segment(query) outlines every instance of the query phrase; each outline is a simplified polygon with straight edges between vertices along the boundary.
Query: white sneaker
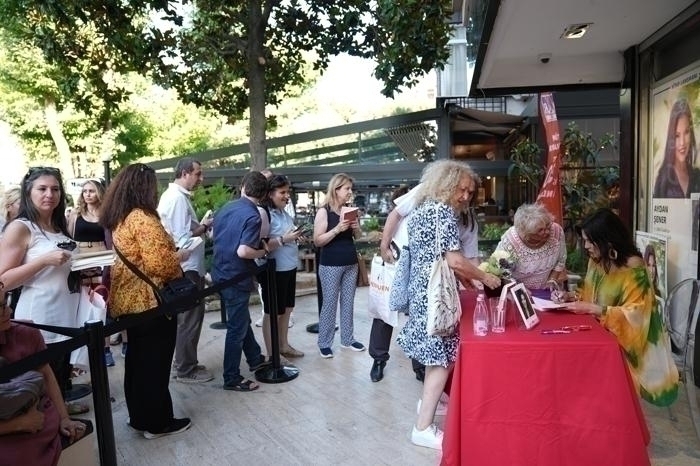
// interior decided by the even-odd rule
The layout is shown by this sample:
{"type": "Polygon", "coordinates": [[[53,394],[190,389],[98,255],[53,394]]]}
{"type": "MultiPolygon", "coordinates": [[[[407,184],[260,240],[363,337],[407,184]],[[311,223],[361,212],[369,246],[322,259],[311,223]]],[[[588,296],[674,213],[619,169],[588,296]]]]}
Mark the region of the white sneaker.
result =
{"type": "MultiPolygon", "coordinates": [[[[444,416],[447,414],[448,404],[439,399],[435,414],[437,416],[444,416]]],[[[418,415],[419,414],[421,405],[422,403],[422,399],[418,399],[416,411],[418,415]]]]}
{"type": "Polygon", "coordinates": [[[419,431],[414,424],[411,435],[411,442],[415,445],[434,449],[438,450],[442,450],[443,432],[433,424],[432,424],[422,431],[419,431]]]}

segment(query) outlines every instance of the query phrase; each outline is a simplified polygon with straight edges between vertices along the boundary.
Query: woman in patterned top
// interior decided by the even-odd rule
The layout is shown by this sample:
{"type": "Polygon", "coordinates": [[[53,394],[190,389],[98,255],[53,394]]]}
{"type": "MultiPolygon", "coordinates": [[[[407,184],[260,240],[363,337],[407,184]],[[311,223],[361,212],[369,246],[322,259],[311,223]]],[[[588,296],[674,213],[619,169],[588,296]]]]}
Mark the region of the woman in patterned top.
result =
{"type": "Polygon", "coordinates": [[[561,285],[567,278],[565,267],[566,255],[566,246],[564,233],[560,225],[553,222],[553,216],[542,206],[538,204],[524,204],[518,208],[514,215],[514,225],[504,233],[495,251],[504,251],[508,253],[513,263],[512,276],[517,282],[522,282],[529,290],[538,290],[548,288],[547,282],[553,280],[561,285]]]}
{"type": "MultiPolygon", "coordinates": [[[[125,167],[110,184],[103,203],[100,223],[112,232],[113,246],[159,287],[183,274],[179,263],[189,258],[189,250],[177,250],[173,241],[162,225],[156,209],[158,204],[157,181],[154,169],[139,163],[125,167]]],[[[144,438],[151,439],[184,431],[192,425],[189,418],[175,419],[169,390],[170,370],[175,347],[177,318],[169,315],[162,315],[146,322],[127,328],[129,348],[125,358],[124,391],[129,417],[129,424],[134,430],[143,431],[144,438]]],[[[156,307],[157,303],[152,288],[132,272],[118,257],[111,271],[110,290],[110,313],[115,318],[128,314],[142,312],[156,307]]]]}
{"type": "Polygon", "coordinates": [[[443,433],[433,423],[437,406],[452,366],[456,360],[459,343],[459,332],[449,336],[431,336],[427,334],[428,306],[427,288],[432,264],[438,256],[443,255],[449,266],[461,281],[476,280],[493,289],[501,283],[498,277],[480,270],[462,254],[458,228],[458,213],[464,204],[468,203],[476,188],[474,173],[466,164],[451,160],[443,160],[429,164],[425,169],[421,180],[423,186],[416,199],[416,207],[408,218],[408,248],[410,252],[410,269],[408,285],[409,319],[397,338],[397,342],[407,356],[425,365],[425,375],[422,393],[418,406],[418,416],[412,430],[411,441],[417,445],[441,450],[443,433]]]}
{"type": "MultiPolygon", "coordinates": [[[[679,375],[671,356],[669,338],[664,327],[648,271],[641,254],[635,245],[631,234],[620,218],[608,209],[600,209],[584,221],[580,229],[584,246],[590,258],[579,301],[570,303],[567,307],[577,313],[587,313],[595,315],[604,327],[614,334],[623,350],[633,380],[642,398],[659,406],[668,406],[677,398],[679,375]]],[[[573,293],[554,292],[553,300],[566,301],[576,298],[573,293]]]]}

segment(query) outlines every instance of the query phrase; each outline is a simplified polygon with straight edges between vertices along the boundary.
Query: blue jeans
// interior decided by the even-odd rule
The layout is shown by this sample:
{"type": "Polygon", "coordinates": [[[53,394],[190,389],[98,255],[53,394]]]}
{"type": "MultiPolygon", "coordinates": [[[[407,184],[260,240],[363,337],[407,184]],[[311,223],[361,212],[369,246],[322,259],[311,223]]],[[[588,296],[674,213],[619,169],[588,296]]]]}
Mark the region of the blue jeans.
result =
{"type": "Polygon", "coordinates": [[[227,328],[225,342],[223,368],[224,384],[234,384],[241,381],[240,364],[243,352],[250,367],[259,364],[264,357],[253,333],[249,309],[250,292],[231,288],[222,289],[220,293],[225,308],[227,320],[226,324],[227,328]]]}

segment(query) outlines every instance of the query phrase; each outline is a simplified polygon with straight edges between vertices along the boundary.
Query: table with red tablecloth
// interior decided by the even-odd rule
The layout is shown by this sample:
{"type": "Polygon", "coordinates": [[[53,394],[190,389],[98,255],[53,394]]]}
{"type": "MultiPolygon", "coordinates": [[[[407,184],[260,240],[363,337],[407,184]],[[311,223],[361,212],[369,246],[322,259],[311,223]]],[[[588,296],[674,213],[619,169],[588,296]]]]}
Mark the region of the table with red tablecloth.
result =
{"type": "MultiPolygon", "coordinates": [[[[649,441],[649,432],[621,350],[615,338],[591,316],[558,311],[539,313],[540,323],[530,331],[526,330],[519,318],[508,322],[505,333],[476,337],[472,331],[472,314],[475,303],[475,293],[463,292],[461,298],[463,313],[461,325],[461,342],[452,380],[448,412],[444,427],[442,465],[513,466],[517,465],[550,466],[579,465],[584,466],[638,466],[650,464],[646,448],[649,441]],[[542,334],[541,330],[558,328],[567,325],[592,325],[592,330],[552,335],[542,334]]],[[[515,312],[511,302],[507,312],[515,312]]]]}

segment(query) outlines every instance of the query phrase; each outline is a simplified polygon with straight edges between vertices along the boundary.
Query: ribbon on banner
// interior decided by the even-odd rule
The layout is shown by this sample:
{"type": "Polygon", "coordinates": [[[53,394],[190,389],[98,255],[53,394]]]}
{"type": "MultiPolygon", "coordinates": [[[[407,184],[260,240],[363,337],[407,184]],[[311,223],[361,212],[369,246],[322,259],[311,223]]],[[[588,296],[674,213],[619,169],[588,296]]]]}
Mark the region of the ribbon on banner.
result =
{"type": "Polygon", "coordinates": [[[543,205],[554,217],[554,221],[563,227],[563,216],[562,195],[560,179],[560,133],[553,96],[552,92],[540,94],[540,115],[545,132],[547,147],[547,166],[546,175],[536,201],[539,204],[543,205]]]}

